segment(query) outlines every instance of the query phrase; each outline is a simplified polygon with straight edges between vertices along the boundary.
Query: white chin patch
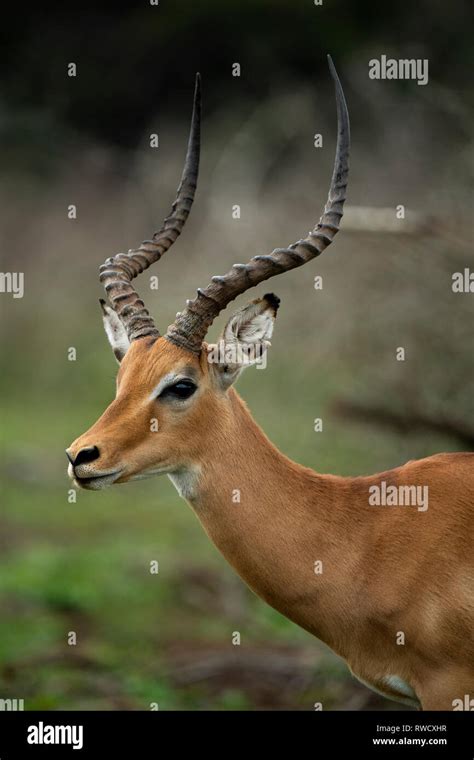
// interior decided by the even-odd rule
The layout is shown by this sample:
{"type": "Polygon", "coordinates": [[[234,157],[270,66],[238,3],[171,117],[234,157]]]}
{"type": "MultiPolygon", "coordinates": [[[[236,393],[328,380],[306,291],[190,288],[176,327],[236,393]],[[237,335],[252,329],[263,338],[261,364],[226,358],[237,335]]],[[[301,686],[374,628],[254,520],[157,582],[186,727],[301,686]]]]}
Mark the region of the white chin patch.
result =
{"type": "Polygon", "coordinates": [[[114,474],[115,475],[111,475],[88,479],[86,478],[79,479],[75,478],[74,482],[76,486],[82,489],[89,490],[101,490],[110,486],[118,479],[118,475],[114,474]]]}

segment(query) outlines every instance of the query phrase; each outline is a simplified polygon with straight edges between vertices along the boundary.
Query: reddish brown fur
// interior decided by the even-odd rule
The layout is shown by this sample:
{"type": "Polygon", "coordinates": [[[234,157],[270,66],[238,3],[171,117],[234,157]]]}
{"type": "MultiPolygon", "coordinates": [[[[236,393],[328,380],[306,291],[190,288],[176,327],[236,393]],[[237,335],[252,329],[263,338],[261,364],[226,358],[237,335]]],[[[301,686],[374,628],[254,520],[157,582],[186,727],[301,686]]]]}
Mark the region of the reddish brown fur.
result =
{"type": "Polygon", "coordinates": [[[319,474],[288,459],[275,448],[253,420],[245,404],[233,389],[223,392],[216,381],[215,368],[207,363],[205,350],[197,357],[160,338],[155,343],[143,339],[132,343],[119,369],[116,398],[96,423],[70,447],[73,456],[84,446],[98,445],[102,456],[94,464],[98,471],[125,466],[120,483],[154,466],[197,472],[195,490],[188,499],[211,539],[248,585],[269,604],[325,642],[346,661],[356,675],[390,697],[401,696],[382,680],[395,675],[413,688],[423,709],[452,709],[453,700],[474,694],[474,561],[472,545],[474,526],[474,454],[439,454],[371,477],[347,478],[319,474]],[[195,369],[199,385],[195,400],[186,411],[177,411],[148,398],[159,380],[170,371],[179,371],[185,366],[195,369]],[[429,485],[429,508],[423,513],[412,507],[370,507],[367,489],[383,480],[396,485],[429,485]],[[158,418],[159,433],[150,433],[150,418],[158,418]],[[323,561],[323,574],[314,574],[314,562],[323,561]],[[405,645],[396,644],[399,631],[405,634],[405,645]],[[234,489],[240,490],[240,503],[233,503],[234,489]]]}

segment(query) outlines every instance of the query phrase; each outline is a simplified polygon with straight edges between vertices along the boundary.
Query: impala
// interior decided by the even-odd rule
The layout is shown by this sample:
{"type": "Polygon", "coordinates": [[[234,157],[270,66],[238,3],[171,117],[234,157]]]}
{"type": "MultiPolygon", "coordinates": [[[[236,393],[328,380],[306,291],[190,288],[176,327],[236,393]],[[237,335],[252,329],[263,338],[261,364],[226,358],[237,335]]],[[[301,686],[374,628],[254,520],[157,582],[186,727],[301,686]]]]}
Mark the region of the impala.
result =
{"type": "Polygon", "coordinates": [[[181,496],[189,502],[207,533],[247,585],[270,605],[327,644],[346,661],[355,677],[385,696],[422,709],[453,709],[453,701],[474,693],[473,576],[474,453],[441,453],[373,476],[345,477],[322,474],[297,464],[278,451],[259,428],[233,386],[243,368],[260,360],[269,346],[280,299],[271,293],[256,299],[231,316],[218,343],[232,349],[228,354],[205,342],[206,331],[220,312],[236,297],[265,280],[311,261],[330,244],[338,231],[346,195],[350,137],[348,113],[341,84],[329,58],[336,95],[338,126],[335,164],[326,205],[320,221],[304,239],[266,255],[256,255],[246,264],[235,264],[225,276],[213,276],[162,335],[130,282],[166,252],[182,231],[192,205],[197,182],[200,142],[200,80],[197,74],[190,134],[181,183],[171,213],[159,231],[137,249],[108,258],[99,270],[109,303],[101,301],[106,334],[119,364],[116,397],[97,422],[68,448],[69,475],[78,487],[94,490],[157,474],[168,474],[181,496]],[[416,493],[425,493],[423,509],[416,509],[416,493]],[[390,508],[387,495],[402,502],[390,508]],[[383,490],[385,502],[373,497],[383,490]]]}

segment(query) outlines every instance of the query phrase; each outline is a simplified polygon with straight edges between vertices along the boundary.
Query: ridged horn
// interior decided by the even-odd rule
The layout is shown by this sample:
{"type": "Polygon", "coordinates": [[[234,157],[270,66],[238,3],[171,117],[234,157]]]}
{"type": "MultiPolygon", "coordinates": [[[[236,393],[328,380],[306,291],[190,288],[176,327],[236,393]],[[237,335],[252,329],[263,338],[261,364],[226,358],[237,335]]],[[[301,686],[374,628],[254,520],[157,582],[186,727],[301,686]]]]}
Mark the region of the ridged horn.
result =
{"type": "Polygon", "coordinates": [[[286,248],[275,249],[271,254],[254,256],[247,264],[235,264],[226,275],[212,277],[210,285],[203,289],[198,289],[196,298],[187,302],[185,309],[177,315],[175,322],[168,328],[165,338],[173,343],[194,353],[199,353],[208,328],[220,312],[233,300],[242,293],[269,278],[303,265],[321,254],[332,241],[339,229],[340,221],[342,217],[348,179],[350,139],[350,128],[348,112],[343,90],[331,57],[328,56],[329,69],[334,80],[336,97],[338,128],[335,162],[327,202],[320,220],[309,235],[286,248]]]}
{"type": "Polygon", "coordinates": [[[126,329],[130,341],[149,336],[158,337],[160,334],[143,302],[131,285],[131,281],[151,265],[160,259],[180,235],[191,209],[197,185],[199,166],[200,146],[201,96],[200,74],[196,74],[195,91],[189,139],[182,177],[170,215],[165,219],[163,225],[153,236],[151,240],[144,241],[138,249],[132,249],[127,253],[120,253],[106,260],[100,268],[100,280],[104,287],[110,304],[116,312],[126,329]]]}

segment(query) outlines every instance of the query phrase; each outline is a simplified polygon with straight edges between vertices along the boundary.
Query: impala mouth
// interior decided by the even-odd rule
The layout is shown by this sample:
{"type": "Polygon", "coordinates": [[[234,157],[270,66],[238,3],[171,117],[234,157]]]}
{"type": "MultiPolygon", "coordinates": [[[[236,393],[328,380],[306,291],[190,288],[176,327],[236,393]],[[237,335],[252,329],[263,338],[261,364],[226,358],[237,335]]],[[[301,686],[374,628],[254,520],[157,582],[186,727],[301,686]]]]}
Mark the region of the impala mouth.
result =
{"type": "Polygon", "coordinates": [[[83,489],[90,490],[99,490],[107,487],[113,484],[120,476],[123,472],[123,470],[119,470],[109,473],[84,477],[79,476],[73,472],[71,476],[75,485],[83,489]]]}

